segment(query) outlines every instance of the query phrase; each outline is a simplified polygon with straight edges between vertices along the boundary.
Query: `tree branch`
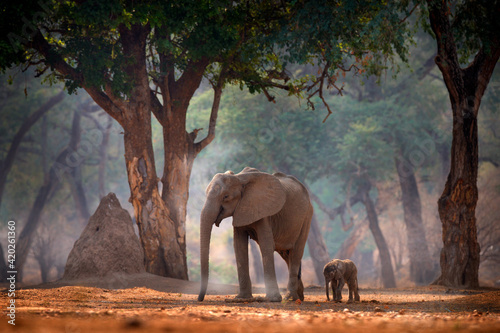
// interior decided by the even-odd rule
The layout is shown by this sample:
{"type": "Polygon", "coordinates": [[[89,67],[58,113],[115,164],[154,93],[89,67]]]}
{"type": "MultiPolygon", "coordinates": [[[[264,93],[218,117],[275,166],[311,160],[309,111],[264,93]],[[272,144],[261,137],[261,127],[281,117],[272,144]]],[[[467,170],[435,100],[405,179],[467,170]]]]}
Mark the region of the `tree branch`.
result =
{"type": "MultiPolygon", "coordinates": [[[[337,207],[332,209],[328,207],[323,203],[319,197],[312,192],[309,192],[310,196],[313,201],[317,203],[319,208],[324,212],[327,214],[330,219],[330,220],[334,220],[338,215],[343,215],[346,207],[347,200],[342,204],[337,207]]],[[[360,191],[358,189],[357,193],[350,197],[349,202],[349,203],[351,207],[356,204],[362,201],[362,195],[360,191]]]]}
{"type": "MultiPolygon", "coordinates": [[[[482,98],[493,73],[495,67],[500,57],[500,42],[497,37],[491,44],[490,50],[487,53],[484,49],[484,46],[479,50],[471,64],[463,70],[467,85],[474,92],[475,100],[479,103],[481,102],[482,98]],[[473,78],[473,80],[469,79],[473,78]]],[[[476,116],[479,109],[479,105],[475,105],[476,116]]]]}
{"type": "Polygon", "coordinates": [[[109,97],[98,88],[92,85],[86,84],[85,79],[81,73],[67,63],[61,55],[55,51],[53,47],[46,40],[42,33],[38,29],[33,38],[33,42],[31,42],[29,46],[38,51],[45,59],[44,61],[47,65],[52,66],[65,77],[79,83],[89,94],[97,104],[121,124],[123,123],[123,111],[116,105],[113,102],[109,97]]]}
{"type": "MultiPolygon", "coordinates": [[[[209,128],[207,136],[202,140],[199,143],[195,144],[195,153],[197,154],[203,150],[206,146],[212,142],[215,137],[216,126],[218,114],[222,92],[227,75],[228,71],[228,62],[226,62],[221,69],[218,80],[216,84],[212,84],[214,92],[214,96],[209,122],[209,128]]],[[[193,140],[194,143],[194,137],[193,140]]]]}
{"type": "Polygon", "coordinates": [[[432,56],[428,58],[420,68],[415,71],[415,73],[409,75],[396,86],[395,89],[392,89],[388,96],[393,96],[400,93],[407,88],[409,82],[411,82],[415,76],[420,80],[424,79],[428,75],[437,78],[441,80],[443,79],[440,77],[432,76],[430,73],[436,64],[435,64],[434,60],[436,56],[434,53],[432,56]]]}
{"type": "Polygon", "coordinates": [[[442,73],[446,85],[452,99],[452,103],[459,103],[456,99],[459,93],[457,90],[457,85],[453,82],[462,82],[463,79],[459,64],[458,57],[456,50],[456,44],[451,31],[451,27],[448,16],[447,1],[440,1],[428,0],[429,12],[429,17],[432,29],[436,37],[437,45],[438,49],[435,61],[442,73]]]}
{"type": "MultiPolygon", "coordinates": [[[[157,120],[162,124],[163,122],[164,124],[164,105],[161,104],[155,91],[151,90],[150,92],[151,98],[151,106],[152,112],[157,120]]],[[[164,104],[169,103],[166,101],[164,101],[164,104]]],[[[164,96],[164,93],[162,93],[162,96],[164,96]]]]}
{"type": "Polygon", "coordinates": [[[0,204],[1,204],[3,193],[5,187],[7,176],[10,171],[14,161],[20,145],[22,142],[25,135],[29,130],[45,113],[51,109],[57,104],[62,101],[65,95],[64,89],[59,93],[51,98],[36,111],[29,116],[23,123],[15,135],[13,139],[6,157],[2,162],[0,166],[0,204]]]}
{"type": "Polygon", "coordinates": [[[400,20],[399,24],[401,24],[405,22],[412,14],[420,4],[418,1],[408,14],[409,15],[405,16],[402,20],[400,20]]]}

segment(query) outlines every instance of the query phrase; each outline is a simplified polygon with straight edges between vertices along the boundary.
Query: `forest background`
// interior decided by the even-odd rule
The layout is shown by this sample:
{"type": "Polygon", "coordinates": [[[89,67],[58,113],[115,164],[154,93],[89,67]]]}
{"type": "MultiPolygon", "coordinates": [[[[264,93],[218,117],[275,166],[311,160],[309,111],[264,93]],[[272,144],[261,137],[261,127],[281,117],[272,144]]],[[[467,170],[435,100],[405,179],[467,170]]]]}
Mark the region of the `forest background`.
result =
{"type": "MultiPolygon", "coordinates": [[[[436,205],[448,173],[452,120],[446,88],[434,63],[435,42],[423,31],[416,36],[418,46],[410,50],[409,65],[402,63],[397,77],[389,70],[380,78],[339,77],[344,97],[332,90],[325,98],[334,113],[324,122],[326,111],[318,102],[313,110],[305,100],[279,92],[274,102],[238,86],[227,87],[221,99],[216,139],[195,160],[191,178],[186,227],[188,273],[190,280],[199,280],[199,216],[206,186],[215,173],[230,170],[238,172],[246,166],[253,166],[267,172],[281,171],[295,175],[307,185],[313,195],[318,232],[312,232],[311,237],[321,237],[326,247],[327,257],[349,257],[357,263],[361,286],[383,286],[378,251],[368,225],[366,209],[358,202],[351,203],[352,174],[359,169],[366,170],[372,182],[370,196],[374,202],[382,232],[387,242],[398,287],[411,284],[407,235],[402,204],[401,179],[414,173],[421,201],[422,216],[432,275],[427,277],[427,283],[439,275],[439,255],[442,245],[441,225],[436,205]]],[[[23,282],[29,284],[55,280],[62,276],[67,255],[103,196],[110,192],[116,193],[122,205],[133,216],[133,206],[127,201],[130,195],[125,166],[122,128],[95,104],[82,89],[75,95],[61,94],[62,84],[42,85],[30,70],[24,72],[17,68],[8,71],[0,77],[1,113],[0,159],[5,163],[12,143],[19,144],[18,152],[8,173],[1,201],[0,216],[15,220],[20,231],[36,207],[36,198],[49,180],[49,170],[55,161],[58,184],[51,191],[40,215],[41,222],[36,231],[23,275],[23,282]],[[32,114],[40,115],[18,143],[16,135],[33,119],[32,114]],[[69,146],[70,163],[57,164],[58,157],[69,146]]],[[[476,212],[481,253],[480,279],[481,285],[494,285],[500,278],[500,222],[500,172],[498,168],[500,161],[500,74],[498,68],[494,73],[482,102],[479,120],[479,200],[476,212]]],[[[211,282],[237,283],[233,251],[231,223],[225,221],[214,230],[211,255],[211,282]]],[[[204,81],[189,104],[187,130],[201,129],[210,117],[213,91],[208,83],[204,81]]],[[[307,250],[304,257],[303,274],[306,284],[321,284],[315,273],[314,258],[324,256],[316,246],[307,250]]],[[[152,129],[157,168],[162,167],[163,145],[161,127],[153,116],[152,129]]],[[[253,280],[259,282],[261,275],[256,246],[252,244],[253,280]]],[[[277,271],[282,283],[286,282],[286,265],[277,257],[277,271]]],[[[6,244],[6,225],[2,224],[0,244],[6,244]]],[[[312,69],[296,67],[296,71],[307,71],[312,69]]]]}

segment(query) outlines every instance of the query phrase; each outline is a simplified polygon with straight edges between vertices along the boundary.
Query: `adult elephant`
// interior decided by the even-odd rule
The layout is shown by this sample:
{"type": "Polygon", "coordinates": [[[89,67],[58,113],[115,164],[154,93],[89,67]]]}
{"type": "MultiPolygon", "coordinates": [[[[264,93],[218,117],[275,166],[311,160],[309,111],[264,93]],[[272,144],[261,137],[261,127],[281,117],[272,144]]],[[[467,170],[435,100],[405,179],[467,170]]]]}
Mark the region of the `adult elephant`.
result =
{"type": "Polygon", "coordinates": [[[198,300],[203,301],[208,284],[210,239],[213,225],[218,226],[225,217],[233,216],[234,244],[239,284],[239,292],[235,299],[252,299],[252,289],[249,272],[248,245],[248,237],[252,238],[259,244],[263,263],[267,301],[277,302],[282,300],[276,279],[273,252],[277,251],[287,263],[289,274],[286,299],[304,300],[303,287],[301,279],[301,260],[308,235],[313,211],[307,189],[294,177],[281,173],[267,174],[253,168],[247,167],[238,174],[228,171],[223,174],[216,174],[208,186],[206,192],[207,197],[201,213],[200,229],[201,288],[198,300]]]}

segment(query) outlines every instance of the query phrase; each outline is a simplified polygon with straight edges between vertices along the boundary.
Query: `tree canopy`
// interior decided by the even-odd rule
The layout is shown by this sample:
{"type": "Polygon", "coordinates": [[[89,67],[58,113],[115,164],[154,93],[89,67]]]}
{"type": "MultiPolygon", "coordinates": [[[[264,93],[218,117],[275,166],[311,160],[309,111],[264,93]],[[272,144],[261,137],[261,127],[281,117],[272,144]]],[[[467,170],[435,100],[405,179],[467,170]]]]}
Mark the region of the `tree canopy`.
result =
{"type": "MultiPolygon", "coordinates": [[[[436,37],[438,52],[436,59],[450,94],[455,124],[467,123],[465,129],[454,128],[454,138],[470,130],[473,134],[470,144],[455,140],[453,150],[465,159],[452,159],[452,179],[446,188],[448,194],[459,178],[468,178],[473,192],[478,192],[474,181],[477,177],[477,110],[498,58],[498,1],[394,1],[388,2],[368,1],[305,0],[291,1],[132,1],[45,1],[3,2],[0,6],[0,66],[2,70],[17,65],[24,70],[32,66],[39,77],[52,83],[62,81],[70,94],[82,88],[111,116],[123,127],[126,168],[130,190],[130,197],[146,257],[146,270],[158,274],[187,279],[186,259],[185,220],[190,176],[195,157],[214,139],[219,107],[224,86],[229,83],[248,88],[250,93],[262,93],[270,102],[276,102],[277,89],[305,99],[305,104],[311,109],[323,104],[327,111],[325,120],[333,112],[324,92],[329,89],[344,94],[343,76],[347,71],[359,76],[379,75],[389,67],[397,69],[400,59],[407,62],[413,34],[411,13],[419,11],[422,24],[436,37]],[[200,127],[186,128],[187,108],[204,78],[213,90],[209,115],[200,127]],[[152,138],[151,115],[158,120],[163,132],[163,172],[159,188],[152,138]],[[471,166],[469,174],[457,178],[454,167],[471,166]],[[471,148],[470,154],[466,153],[460,147],[471,148]],[[459,68],[468,61],[471,66],[459,68]]],[[[375,170],[385,170],[392,161],[387,152],[396,141],[404,141],[413,128],[395,126],[388,131],[380,127],[379,118],[389,116],[397,123],[399,105],[397,101],[383,102],[373,100],[370,107],[361,106],[360,118],[344,119],[339,111],[337,121],[345,122],[337,129],[340,135],[331,137],[333,149],[324,154],[318,146],[324,138],[313,138],[304,149],[296,150],[299,145],[282,140],[282,154],[271,157],[279,164],[307,177],[307,167],[293,164],[290,160],[307,152],[316,156],[328,156],[335,161],[336,170],[350,180],[357,171],[374,179],[384,179],[383,174],[375,170]],[[375,152],[371,161],[361,146],[375,152]],[[368,109],[372,116],[361,116],[368,109]]],[[[246,110],[238,116],[258,123],[261,144],[269,144],[269,126],[246,110]]],[[[474,226],[475,196],[472,192],[472,202],[467,209],[467,221],[474,226]]],[[[307,139],[311,131],[293,131],[282,136],[296,135],[298,141],[307,139]]],[[[299,115],[277,114],[270,120],[295,118],[299,115]]],[[[442,208],[443,218],[454,215],[442,208]]],[[[408,108],[412,116],[420,111],[408,108]]],[[[474,275],[477,259],[474,264],[470,275],[474,275]]],[[[479,253],[476,245],[471,253],[479,253]]]]}
{"type": "MultiPolygon", "coordinates": [[[[306,87],[311,93],[323,85],[334,85],[339,71],[353,70],[370,74],[379,73],[396,55],[406,59],[411,39],[409,25],[404,16],[410,13],[407,1],[384,3],[369,1],[315,1],[267,2],[253,1],[243,2],[221,1],[112,1],[54,2],[46,0],[2,3],[2,30],[0,68],[6,68],[13,64],[36,65],[39,73],[51,74],[53,78],[65,80],[69,91],[85,86],[110,92],[124,99],[135,82],[129,70],[131,63],[141,61],[132,57],[123,46],[125,39],[139,36],[124,36],[125,31],[135,26],[143,26],[147,35],[147,47],[145,53],[150,81],[156,82],[169,71],[178,79],[190,63],[202,61],[217,64],[233,61],[227,79],[244,82],[255,92],[272,86],[286,89],[295,94],[306,87]],[[320,73],[303,77],[290,77],[286,67],[293,63],[317,65],[322,69],[320,73]],[[279,84],[274,80],[287,76],[286,84],[279,84]]],[[[205,75],[214,74],[221,65],[205,67],[205,75]]]]}

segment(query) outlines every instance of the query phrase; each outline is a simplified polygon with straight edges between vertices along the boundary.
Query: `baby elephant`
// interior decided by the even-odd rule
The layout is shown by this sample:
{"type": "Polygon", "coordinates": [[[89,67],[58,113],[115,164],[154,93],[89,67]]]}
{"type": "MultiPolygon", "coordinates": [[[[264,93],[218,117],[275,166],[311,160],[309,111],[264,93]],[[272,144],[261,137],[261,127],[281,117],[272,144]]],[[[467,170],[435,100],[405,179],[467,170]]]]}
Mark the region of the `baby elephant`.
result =
{"type": "Polygon", "coordinates": [[[341,302],[342,297],[341,292],[345,282],[347,283],[349,290],[349,298],[348,302],[356,301],[360,301],[360,297],[358,293],[357,270],[356,266],[351,260],[347,259],[346,260],[334,259],[325,265],[324,270],[325,283],[327,300],[329,301],[329,283],[331,283],[334,301],[341,302]]]}

